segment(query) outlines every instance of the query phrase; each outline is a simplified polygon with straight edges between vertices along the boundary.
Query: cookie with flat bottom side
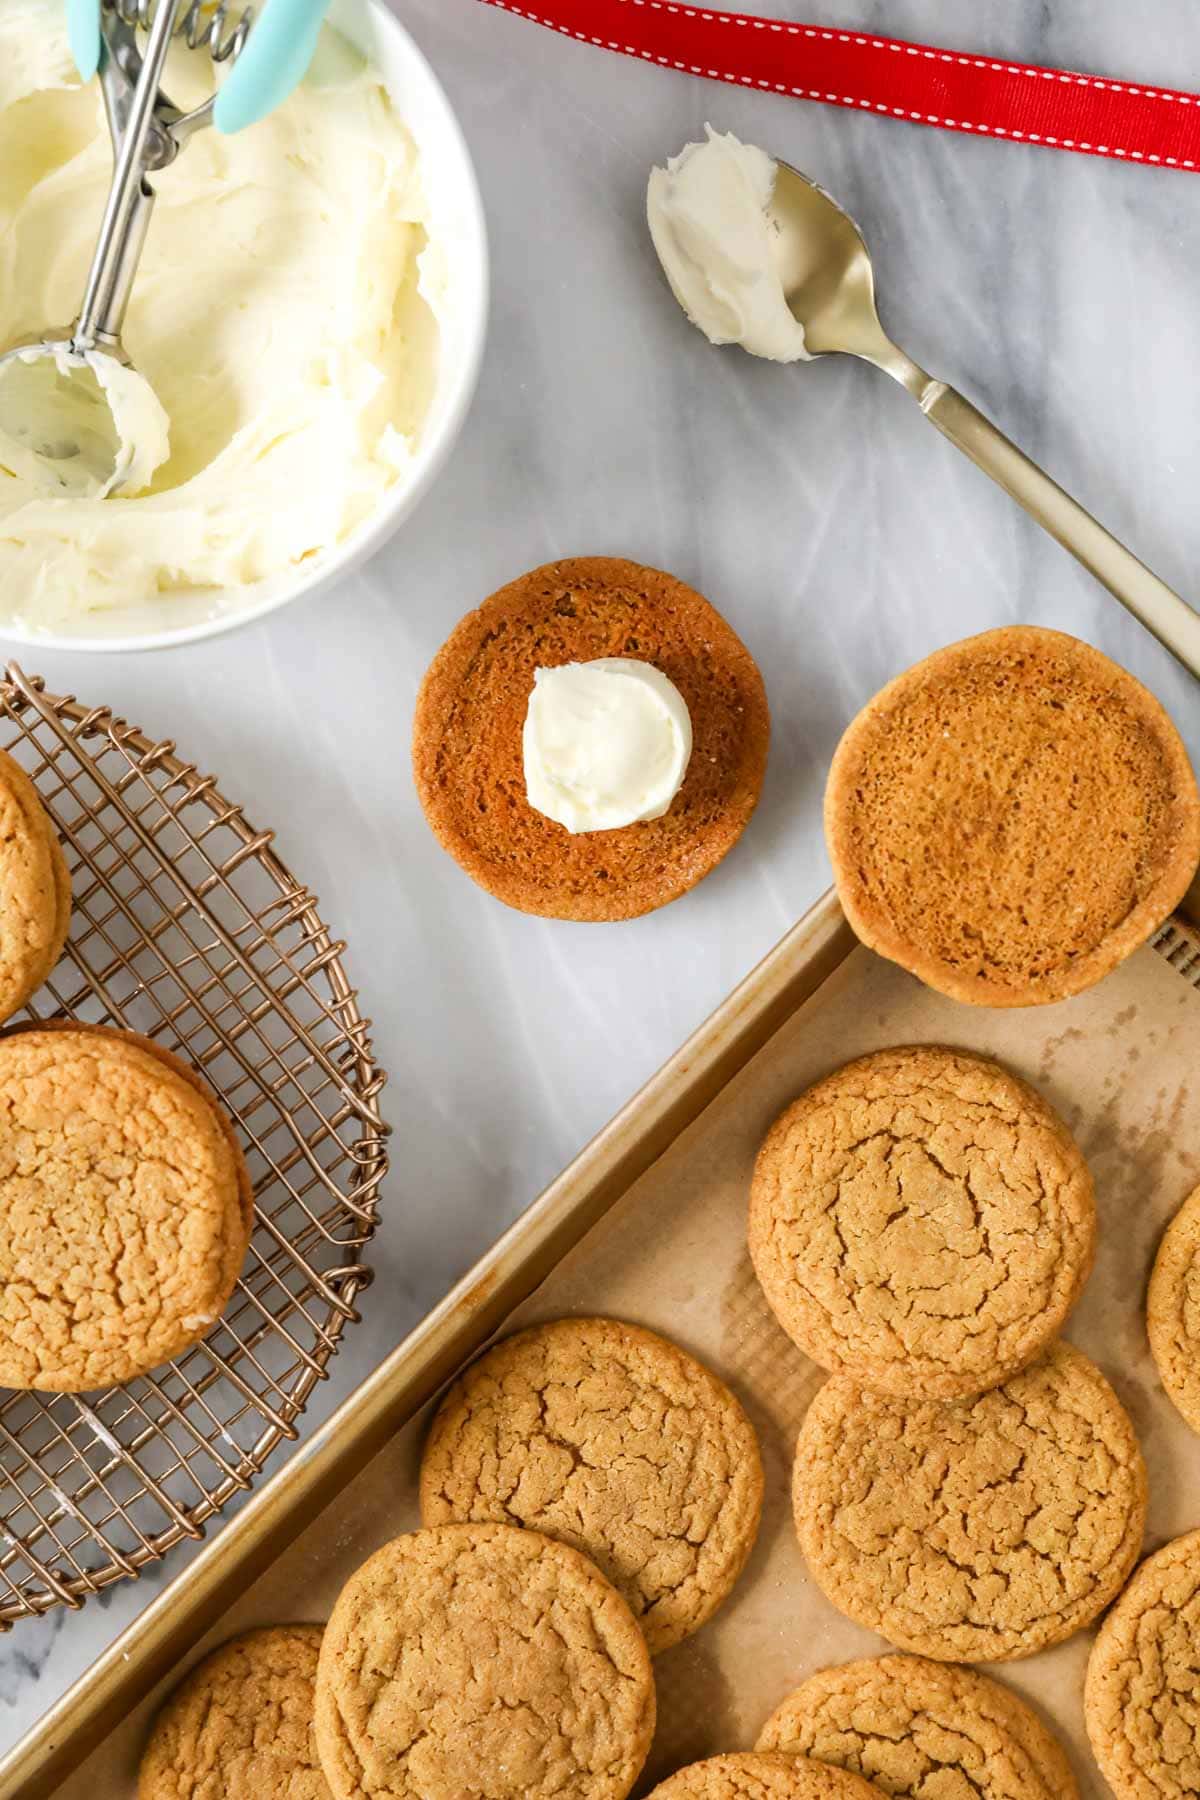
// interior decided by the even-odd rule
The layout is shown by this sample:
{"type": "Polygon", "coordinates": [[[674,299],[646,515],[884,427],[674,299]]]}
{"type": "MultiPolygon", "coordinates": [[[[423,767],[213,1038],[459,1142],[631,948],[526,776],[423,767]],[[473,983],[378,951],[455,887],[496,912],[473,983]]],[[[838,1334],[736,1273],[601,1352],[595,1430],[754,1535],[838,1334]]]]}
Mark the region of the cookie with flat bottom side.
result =
{"type": "Polygon", "coordinates": [[[752,1182],[748,1236],[755,1271],[772,1310],[792,1339],[822,1366],[880,1392],[935,1399],[969,1396],[993,1387],[1033,1360],[1053,1342],[1082,1291],[1093,1262],[1096,1224],[1092,1177],[1065,1124],[1034,1089],[992,1061],[940,1046],[903,1046],[859,1058],[814,1085],[779,1117],[759,1153],[752,1182]]]}
{"type": "Polygon", "coordinates": [[[1200,1794],[1200,1530],[1174,1540],[1145,1561],[1104,1622],[1089,1659],[1085,1691],[1085,1721],[1093,1752],[1116,1800],[1192,1800],[1200,1794]]]}
{"type": "Polygon", "coordinates": [[[793,1480],[794,1513],[800,1543],[812,1574],[834,1607],[902,1649],[947,1662],[1007,1660],[1032,1655],[1089,1625],[1121,1590],[1141,1548],[1147,1501],[1147,1474],[1131,1421],[1101,1372],[1076,1348],[1061,1342],[1040,1361],[974,1400],[940,1404],[873,1394],[844,1377],[834,1377],[817,1393],[800,1430],[793,1480]]]}
{"type": "Polygon", "coordinates": [[[321,1649],[316,1688],[316,1733],[322,1764],[336,1800],[425,1800],[432,1794],[470,1794],[480,1800],[625,1800],[645,1761],[655,1725],[655,1689],[648,1650],[628,1606],[598,1570],[578,1552],[539,1533],[500,1525],[452,1525],[402,1536],[381,1548],[350,1578],[335,1604],[321,1649]]]}
{"type": "Polygon", "coordinates": [[[972,1670],[919,1657],[892,1655],[829,1667],[810,1677],[778,1707],[761,1731],[757,1748],[811,1756],[867,1777],[893,1800],[926,1800],[926,1796],[960,1794],[976,1800],[1079,1800],[1079,1792],[1065,1751],[1031,1708],[1011,1690],[972,1670]]]}
{"type": "Polygon", "coordinates": [[[768,754],[769,715],[761,674],[743,643],[709,601],[673,576],[622,559],[591,556],[547,564],[509,583],[462,620],[433,661],[418,695],[413,732],[413,773],[424,813],[439,842],[480,886],[519,911],[568,920],[614,921],[634,918],[678,898],[710,872],[736,843],[758,802],[768,754]],[[692,716],[693,750],[684,781],[666,815],[615,829],[573,834],[532,807],[526,796],[521,737],[536,669],[612,657],[648,661],[675,683],[692,716]]]}
{"type": "Polygon", "coordinates": [[[525,1525],[572,1545],[594,1561],[628,1601],[654,1655],[692,1634],[718,1609],[741,1573],[758,1532],[764,1481],[755,1433],[737,1399],[708,1369],[673,1344],[649,1331],[609,1319],[563,1319],[523,1331],[492,1348],[454,1383],[435,1418],[421,1463],[421,1519],[426,1526],[485,1521],[525,1525]]]}
{"type": "Polygon", "coordinates": [[[1191,1428],[1200,1433],[1200,1187],[1186,1200],[1165,1231],[1155,1262],[1147,1296],[1147,1327],[1152,1353],[1168,1396],[1191,1428]]]}
{"type": "Polygon", "coordinates": [[[880,1790],[855,1774],[803,1757],[755,1752],[715,1757],[682,1769],[655,1788],[647,1800],[881,1800],[880,1790]]]}
{"type": "Polygon", "coordinates": [[[170,1053],[133,1033],[60,1022],[14,1029],[0,1038],[0,1385],[47,1392],[86,1392],[127,1381],[166,1362],[203,1337],[225,1308],[246,1255],[253,1219],[253,1194],[233,1127],[203,1080],[170,1053]]]}
{"type": "Polygon", "coordinates": [[[1057,1001],[1090,987],[1148,939],[1184,896],[1200,859],[1200,796],[1182,739],[1156,698],[1099,650],[1061,633],[1022,625],[991,631],[940,650],[887,685],[851,723],[834,754],[825,799],[826,836],[842,906],[861,941],[951,998],[987,1006],[1018,1006],[1057,1001]]]}
{"type": "Polygon", "coordinates": [[[314,1687],[322,1627],[298,1625],[261,1628],[234,1638],[205,1658],[173,1693],[154,1722],[139,1771],[138,1800],[226,1800],[227,1796],[244,1796],[246,1800],[332,1800],[316,1751],[313,1724],[314,1687]]]}
{"type": "Polygon", "coordinates": [[[69,927],[71,894],[70,881],[58,836],[29,775],[9,754],[0,751],[0,1021],[21,1008],[47,978],[61,955],[69,927]]]}

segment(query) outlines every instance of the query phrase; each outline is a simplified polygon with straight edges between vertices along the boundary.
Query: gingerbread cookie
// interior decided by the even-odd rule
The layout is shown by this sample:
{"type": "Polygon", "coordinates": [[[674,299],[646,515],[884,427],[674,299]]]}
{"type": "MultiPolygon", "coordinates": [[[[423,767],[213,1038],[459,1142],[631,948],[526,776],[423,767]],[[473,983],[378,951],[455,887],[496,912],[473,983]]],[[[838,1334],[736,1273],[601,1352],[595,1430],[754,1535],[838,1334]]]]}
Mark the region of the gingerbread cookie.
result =
{"type": "Polygon", "coordinates": [[[818,1393],[800,1429],[792,1495],[799,1540],[814,1577],[838,1610],[902,1648],[944,1661],[991,1661],[1024,1657],[1066,1638],[1098,1616],[1123,1586],[1141,1547],[1147,1496],[1145,1468],[1130,1419],[1099,1370],[1076,1349],[1061,1343],[1039,1362],[973,1401],[940,1404],[876,1396],[845,1378],[833,1377],[818,1393]]]}
{"type": "Polygon", "coordinates": [[[736,1582],[754,1542],[761,1513],[763,1478],[755,1434],[739,1403],[716,1377],[674,1345],[644,1329],[604,1319],[566,1319],[527,1330],[493,1348],[454,1383],[434,1422],[421,1469],[421,1511],[424,1524],[494,1521],[531,1526],[588,1554],[627,1600],[654,1654],[682,1640],[711,1616],[736,1582]]]}
{"type": "Polygon", "coordinates": [[[30,777],[12,757],[0,751],[0,1021],[19,1009],[45,981],[60,957],[68,932],[70,916],[70,881],[58,837],[30,777]]]}
{"type": "Polygon", "coordinates": [[[630,1609],[595,1567],[577,1551],[535,1532],[498,1525],[451,1525],[398,1538],[377,1551],[349,1580],[335,1606],[321,1650],[316,1693],[316,1732],[322,1763],[336,1800],[426,1800],[430,1794],[468,1794],[498,1800],[624,1800],[643,1765],[655,1727],[655,1694],[649,1654],[630,1609]]]}
{"type": "Polygon", "coordinates": [[[991,1007],[1056,1001],[1093,985],[1148,938],[1184,896],[1200,858],[1200,797],[1182,740],[1157,700],[1131,676],[1093,648],[1059,632],[1012,626],[982,634],[939,651],[886,686],[851,723],[834,755],[826,795],[826,834],[838,889],[847,916],[863,942],[953,998],[991,1007]]]}
{"type": "Polygon", "coordinates": [[[1149,1287],[1147,1306],[1148,1334],[1153,1356],[1167,1393],[1191,1428],[1200,1432],[1200,1188],[1196,1189],[1178,1212],[1165,1233],[1155,1263],[1149,1287]]]}
{"type": "Polygon", "coordinates": [[[759,1734],[758,1749],[807,1755],[863,1775],[894,1800],[921,1800],[942,1795],[984,1800],[1079,1800],[1078,1789],[1064,1750],[1031,1708],[1007,1688],[971,1670],[912,1656],[883,1656],[824,1669],[807,1680],[782,1703],[759,1734]]]}
{"type": "Polygon", "coordinates": [[[856,1775],[804,1757],[759,1753],[718,1756],[684,1768],[655,1788],[648,1800],[880,1800],[881,1790],[856,1775]]]}
{"type": "Polygon", "coordinates": [[[1200,1531],[1175,1539],[1145,1561],[1105,1621],[1089,1659],[1085,1695],[1085,1721],[1094,1754],[1116,1800],[1192,1800],[1200,1794],[1200,1531]]]}
{"type": "Polygon", "coordinates": [[[766,764],[770,719],[761,675],[745,646],[707,600],[673,576],[618,558],[586,557],[547,564],[506,585],[460,623],[432,663],[418,696],[413,733],[413,767],[419,799],[437,839],[476,882],[505,903],[527,912],[562,919],[604,921],[634,918],[679,897],[711,871],[737,841],[757,804],[766,764]],[[675,684],[691,715],[693,746],[684,783],[665,815],[613,829],[572,834],[528,804],[521,736],[537,669],[614,657],[651,663],[675,684]]]}
{"type": "Polygon", "coordinates": [[[130,1033],[61,1024],[16,1030],[0,1040],[0,1386],[80,1393],[124,1382],[167,1361],[207,1333],[227,1302],[247,1252],[254,1202],[246,1168],[231,1125],[202,1081],[167,1051],[130,1033]]]}
{"type": "Polygon", "coordinates": [[[313,1730],[314,1687],[322,1628],[302,1625],[257,1629],[231,1640],[203,1660],[175,1691],[155,1721],[139,1770],[138,1800],[221,1800],[240,1795],[246,1800],[330,1800],[330,1790],[319,1765],[313,1730]]]}
{"type": "Polygon", "coordinates": [[[991,1061],[945,1048],[913,1046],[879,1052],[847,1065],[805,1093],[776,1121],[758,1157],[751,1192],[748,1242],[758,1279],[779,1322],[799,1346],[822,1366],[880,1392],[940,1399],[968,1396],[995,1386],[1037,1357],[1057,1335],[1091,1271],[1096,1212],[1091,1175],[1065,1125],[1035,1091],[991,1061]]]}

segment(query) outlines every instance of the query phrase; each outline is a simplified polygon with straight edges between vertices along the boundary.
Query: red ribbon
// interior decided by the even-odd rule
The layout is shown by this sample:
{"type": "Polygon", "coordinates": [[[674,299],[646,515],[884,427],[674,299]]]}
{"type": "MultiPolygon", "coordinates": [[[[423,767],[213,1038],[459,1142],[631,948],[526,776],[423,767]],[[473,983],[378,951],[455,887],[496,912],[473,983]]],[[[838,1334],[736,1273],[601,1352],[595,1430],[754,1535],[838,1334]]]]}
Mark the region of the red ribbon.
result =
{"type": "Polygon", "coordinates": [[[1125,160],[1193,170],[1200,168],[1200,95],[1019,63],[872,35],[653,0],[537,0],[529,7],[502,0],[485,2],[583,41],[671,68],[740,85],[899,118],[929,126],[1125,160]]]}

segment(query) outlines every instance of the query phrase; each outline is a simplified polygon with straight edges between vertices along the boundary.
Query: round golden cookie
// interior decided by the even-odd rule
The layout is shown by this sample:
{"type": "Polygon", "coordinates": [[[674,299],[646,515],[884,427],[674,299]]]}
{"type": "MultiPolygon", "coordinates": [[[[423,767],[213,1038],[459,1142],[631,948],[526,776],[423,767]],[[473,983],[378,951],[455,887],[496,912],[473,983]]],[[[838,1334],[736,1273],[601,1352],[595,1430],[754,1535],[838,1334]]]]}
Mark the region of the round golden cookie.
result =
{"type": "Polygon", "coordinates": [[[228,1800],[235,1795],[250,1800],[330,1800],[330,1789],[320,1768],[313,1728],[314,1686],[322,1634],[320,1626],[267,1627],[235,1637],[204,1659],[173,1693],[155,1721],[139,1770],[138,1800],[228,1800]]]}
{"type": "Polygon", "coordinates": [[[538,1533],[497,1525],[452,1525],[402,1536],[379,1549],[350,1579],[337,1600],[322,1646],[316,1688],[316,1733],[322,1764],[336,1800],[427,1800],[434,1795],[469,1795],[478,1800],[623,1800],[644,1763],[655,1725],[655,1690],[649,1655],[635,1620],[619,1594],[584,1556],[538,1533]]]}
{"type": "Polygon", "coordinates": [[[758,1749],[807,1755],[863,1775],[894,1800],[969,1800],[1079,1800],[1079,1790],[1064,1750],[1031,1708],[1009,1689],[972,1670],[911,1656],[882,1656],[824,1669],[807,1680],[780,1705],[759,1734],[758,1749]]]}
{"type": "Polygon", "coordinates": [[[1085,1693],[1085,1721],[1093,1752],[1116,1800],[1191,1800],[1200,1795],[1200,1531],[1175,1539],[1145,1561],[1104,1622],[1089,1659],[1085,1693]]]}
{"type": "Polygon", "coordinates": [[[678,898],[711,871],[737,841],[757,804],[765,772],[770,720],[761,674],[745,646],[708,601],[671,575],[620,559],[594,556],[547,564],[509,583],[462,620],[435,658],[418,695],[413,734],[413,767],[419,799],[437,839],[476,882],[505,903],[526,912],[570,920],[612,921],[633,918],[678,898]],[[665,816],[614,829],[575,835],[535,810],[526,799],[522,742],[524,720],[537,669],[609,657],[627,657],[652,663],[676,685],[691,713],[694,749],[682,787],[665,816]]]}
{"type": "Polygon", "coordinates": [[[1149,937],[1184,896],[1200,858],[1200,796],[1181,738],[1159,703],[1140,683],[1092,647],[1058,632],[1011,626],[939,650],[885,687],[851,723],[834,756],[825,797],[826,833],[838,891],[848,919],[863,942],[952,998],[992,1007],[1056,1001],[1093,985],[1149,937]]]}
{"type": "Polygon", "coordinates": [[[19,1009],[46,980],[61,955],[70,920],[70,880],[59,841],[31,778],[11,756],[0,751],[0,1021],[19,1009]]]}
{"type": "Polygon", "coordinates": [[[565,1319],[524,1331],[493,1348],[454,1383],[435,1419],[422,1462],[420,1487],[423,1524],[494,1521],[530,1526],[587,1554],[625,1597],[654,1655],[690,1635],[712,1615],[735,1583],[754,1544],[762,1509],[763,1475],[755,1434],[738,1401],[714,1375],[676,1346],[644,1329],[605,1319],[565,1319]]]}
{"type": "Polygon", "coordinates": [[[1168,1227],[1159,1249],[1148,1290],[1147,1321],[1150,1346],[1166,1392],[1189,1425],[1200,1433],[1200,1187],[1189,1196],[1168,1227]]]}
{"type": "Polygon", "coordinates": [[[647,1800],[880,1800],[881,1790],[855,1774],[801,1756],[755,1753],[718,1756],[684,1768],[653,1789],[647,1800]]]}
{"type": "Polygon", "coordinates": [[[1096,1224],[1092,1178],[1064,1123],[1032,1088],[991,1061],[938,1046],[912,1046],[878,1052],[849,1064],[808,1090],[774,1124],[757,1159],[750,1198],[749,1245],[757,1277],[780,1324],[803,1350],[825,1368],[885,1393],[944,1399],[978,1394],[1030,1363],[1055,1339],[1092,1269],[1096,1224]]]}
{"type": "Polygon", "coordinates": [[[1080,1352],[1061,1342],[1042,1360],[975,1400],[943,1404],[878,1396],[839,1376],[819,1390],[800,1429],[792,1498],[800,1543],[814,1577],[838,1610],[904,1649],[944,1661],[987,1661],[1020,1658],[1067,1638],[1095,1618],[1123,1586],[1141,1546],[1147,1499],[1146,1471],[1130,1419],[1100,1371],[1080,1352]]]}
{"type": "Polygon", "coordinates": [[[171,1359],[203,1336],[224,1310],[247,1252],[254,1197],[233,1128],[200,1078],[165,1050],[131,1034],[93,1027],[58,1024],[17,1030],[0,1039],[0,1387],[79,1393],[127,1381],[171,1359]]]}

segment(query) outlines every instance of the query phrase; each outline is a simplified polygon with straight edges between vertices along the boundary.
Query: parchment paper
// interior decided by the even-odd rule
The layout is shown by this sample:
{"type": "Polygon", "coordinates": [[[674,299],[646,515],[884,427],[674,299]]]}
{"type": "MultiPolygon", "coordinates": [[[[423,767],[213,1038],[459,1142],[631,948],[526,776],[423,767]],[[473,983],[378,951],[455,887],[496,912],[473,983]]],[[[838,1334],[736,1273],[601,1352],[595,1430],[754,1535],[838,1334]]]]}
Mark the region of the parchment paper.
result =
{"type": "MultiPolygon", "coordinates": [[[[863,950],[857,949],[512,1319],[511,1325],[573,1313],[607,1313],[652,1326],[703,1358],[739,1393],[759,1432],[767,1475],[767,1500],[759,1543],[736,1593],[700,1634],[657,1660],[661,1726],[640,1792],[686,1761],[752,1745],[764,1718],[792,1687],[820,1666],[886,1650],[883,1641],[840,1617],[810,1580],[793,1533],[787,1496],[792,1448],[804,1410],[824,1376],[788,1340],[768,1312],[753,1278],[744,1242],[746,1195],[754,1154],[773,1117],[804,1087],[855,1054],[904,1042],[942,1042],[995,1055],[1040,1088],[1074,1129],[1096,1177],[1101,1227],[1097,1269],[1066,1333],[1101,1365],[1132,1414],[1148,1461],[1152,1489],[1146,1550],[1200,1523],[1200,1445],[1162,1393],[1144,1336],[1143,1290],[1165,1222],[1200,1179],[1200,1081],[1192,1078],[1200,1039],[1200,993],[1162,956],[1146,948],[1089,995],[1049,1008],[989,1013],[945,1001],[863,950]]],[[[382,1541],[417,1525],[416,1475],[425,1420],[418,1420],[394,1441],[245,1596],[195,1654],[252,1624],[323,1618],[353,1568],[382,1541]]],[[[1082,1720],[1081,1691],[1091,1632],[1053,1650],[993,1671],[1038,1705],[1068,1743],[1086,1800],[1104,1800],[1108,1792],[1090,1757],[1082,1720]]],[[[60,1800],[131,1797],[137,1762],[155,1700],[154,1696],[60,1789],[60,1800]]]]}

